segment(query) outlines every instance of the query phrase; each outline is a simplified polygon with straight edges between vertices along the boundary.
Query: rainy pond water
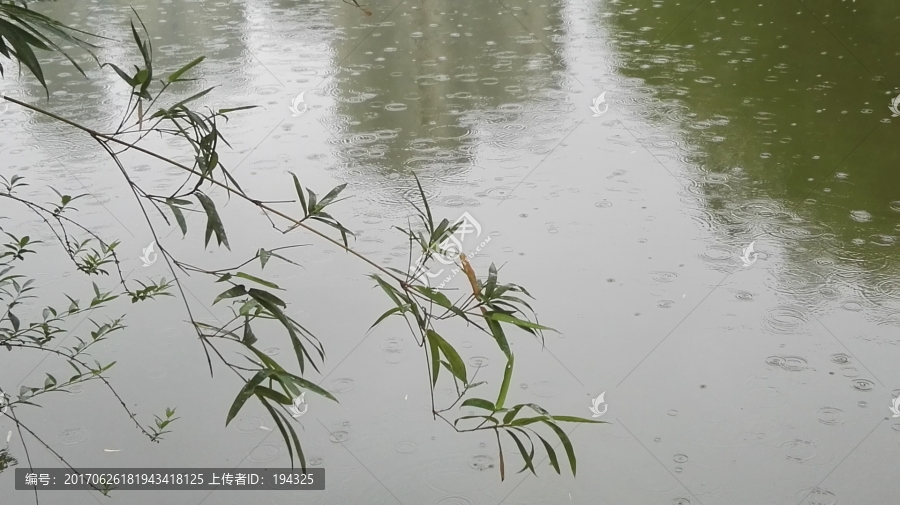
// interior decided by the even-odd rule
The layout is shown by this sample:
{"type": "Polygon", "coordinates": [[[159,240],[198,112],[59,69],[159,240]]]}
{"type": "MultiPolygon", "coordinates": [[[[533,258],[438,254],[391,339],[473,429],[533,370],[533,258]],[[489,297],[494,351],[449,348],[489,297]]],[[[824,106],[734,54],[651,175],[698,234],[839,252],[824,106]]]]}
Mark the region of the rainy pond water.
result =
{"type": "MultiPolygon", "coordinates": [[[[177,254],[223,268],[240,263],[260,248],[301,243],[289,256],[303,267],[272,261],[265,278],[284,286],[290,314],[321,337],[328,355],[321,375],[308,375],[339,398],[339,405],[314,396],[297,426],[309,465],[327,469],[325,492],[120,491],[108,499],[86,492],[44,492],[40,504],[348,504],[461,505],[617,504],[671,505],[892,503],[900,493],[900,419],[890,417],[892,401],[900,392],[900,148],[892,100],[900,91],[900,5],[894,2],[808,1],[372,0],[369,15],[340,0],[64,1],[36,7],[62,21],[111,38],[97,54],[124,67],[135,58],[128,25],[132,4],[151,33],[158,69],[174,69],[200,55],[207,56],[177,97],[218,86],[198,104],[217,108],[256,104],[263,107],[233,115],[222,131],[234,149],[222,149],[222,160],[248,192],[270,200],[295,199],[289,171],[320,193],[345,182],[348,198],[331,212],[358,236],[352,247],[381,265],[406,269],[409,243],[393,226],[406,226],[419,177],[437,218],[455,219],[467,211],[491,240],[471,262],[479,273],[502,264],[501,281],[520,283],[533,294],[540,321],[561,333],[546,333],[546,348],[525,332],[509,333],[517,365],[509,402],[536,402],[552,412],[589,417],[592,399],[605,392],[607,425],[566,425],[578,455],[577,476],[557,475],[539,449],[536,477],[522,472],[516,450],[506,447],[507,479],[501,483],[493,435],[459,434],[432,416],[424,355],[402,322],[390,321],[366,332],[390,302],[368,277],[369,266],[310,233],[277,234],[257,211],[216,191],[234,252],[202,246],[203,215],[190,215],[188,237],[153,216],[162,244],[177,254]],[[301,115],[289,109],[302,92],[301,115]]],[[[20,408],[19,415],[74,467],[284,467],[288,454],[265,409],[252,401],[227,428],[223,422],[241,381],[219,369],[213,379],[178,298],[121,307],[128,328],[94,352],[99,361],[118,361],[110,375],[125,401],[146,421],[169,405],[182,417],[159,445],[143,438],[101,384],[50,397],[41,409],[20,408]]],[[[113,164],[89,138],[62,124],[11,105],[0,116],[0,165],[3,175],[23,174],[33,198],[49,199],[46,187],[91,195],[79,200],[79,217],[108,238],[119,238],[123,273],[133,279],[170,275],[162,261],[143,269],[139,256],[153,236],[113,164]]],[[[0,91],[103,131],[114,130],[129,94],[112,71],[90,65],[87,80],[56,55],[43,54],[51,102],[33,78],[6,71],[0,91]]],[[[483,335],[459,325],[447,334],[469,365],[494,387],[502,377],[504,355],[483,335]]],[[[37,248],[47,258],[30,272],[42,293],[86,293],[90,287],[49,244],[37,248]]],[[[38,354],[2,355],[0,387],[13,392],[67,366],[38,354]]],[[[128,174],[147,188],[168,192],[182,175],[149,157],[126,156],[128,174]]],[[[209,303],[221,287],[196,279],[185,284],[198,318],[215,321],[209,303]]],[[[32,493],[12,491],[12,470],[0,474],[1,504],[34,503],[32,493]]],[[[267,354],[289,360],[292,352],[285,335],[259,335],[267,354]]],[[[28,438],[33,466],[60,466],[50,453],[28,438]]],[[[52,240],[40,222],[14,214],[33,237],[52,240]]],[[[190,160],[190,152],[157,142],[173,159],[190,160]]],[[[9,449],[26,466],[21,439],[15,435],[9,449]]],[[[438,397],[450,398],[448,383],[438,383],[438,397]]],[[[20,211],[4,203],[3,215],[20,211]]]]}

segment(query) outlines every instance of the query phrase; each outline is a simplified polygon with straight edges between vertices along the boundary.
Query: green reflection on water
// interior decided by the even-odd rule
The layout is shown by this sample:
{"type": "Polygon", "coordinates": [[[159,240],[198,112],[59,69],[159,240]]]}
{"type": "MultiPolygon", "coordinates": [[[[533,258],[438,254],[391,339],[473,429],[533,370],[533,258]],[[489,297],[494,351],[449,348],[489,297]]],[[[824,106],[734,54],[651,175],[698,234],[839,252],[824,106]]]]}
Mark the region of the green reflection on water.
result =
{"type": "Polygon", "coordinates": [[[594,22],[608,31],[620,58],[618,73],[643,83],[635,89],[649,122],[669,126],[684,142],[681,161],[689,168],[692,193],[703,197],[712,229],[750,237],[771,235],[789,258],[807,263],[823,256],[839,260],[830,273],[844,270],[844,280],[872,284],[896,269],[896,237],[900,231],[900,152],[897,148],[898,119],[891,119],[890,102],[898,93],[898,34],[892,22],[900,16],[900,5],[892,3],[809,3],[815,16],[797,2],[683,2],[641,0],[598,5],[593,12],[594,22]],[[845,273],[848,268],[860,271],[858,276],[845,273]]]}

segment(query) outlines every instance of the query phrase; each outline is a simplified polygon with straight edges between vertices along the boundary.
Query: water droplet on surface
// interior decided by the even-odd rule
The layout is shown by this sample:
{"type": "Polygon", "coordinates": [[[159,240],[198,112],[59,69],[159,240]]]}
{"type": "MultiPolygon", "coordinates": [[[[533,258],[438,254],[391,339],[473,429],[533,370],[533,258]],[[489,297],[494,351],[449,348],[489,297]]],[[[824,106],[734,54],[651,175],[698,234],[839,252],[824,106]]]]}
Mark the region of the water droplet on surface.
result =
{"type": "Polygon", "coordinates": [[[414,452],[417,448],[417,443],[410,441],[402,441],[394,444],[394,449],[397,453],[404,454],[408,454],[414,452]]]}
{"type": "Polygon", "coordinates": [[[612,206],[612,203],[606,200],[602,200],[600,201],[595,203],[595,207],[602,208],[608,208],[612,206]]]}
{"type": "Polygon", "coordinates": [[[859,401],[858,404],[859,407],[862,408],[866,408],[868,404],[867,403],[866,401],[859,401]]]}
{"type": "Polygon", "coordinates": [[[342,443],[350,439],[350,433],[346,431],[341,430],[333,432],[330,436],[329,440],[334,443],[342,443]]]}
{"type": "Polygon", "coordinates": [[[852,387],[857,390],[862,391],[871,391],[875,386],[873,382],[869,380],[865,379],[855,379],[852,383],[852,387]]]}
{"type": "Polygon", "coordinates": [[[70,428],[68,429],[63,429],[58,435],[58,442],[62,445],[70,446],[79,444],[85,441],[88,437],[88,431],[83,428],[70,428]]]}
{"type": "Polygon", "coordinates": [[[469,365],[477,368],[482,367],[482,368],[488,366],[489,362],[488,358],[480,356],[475,356],[468,360],[469,365]]]}
{"type": "Polygon", "coordinates": [[[680,463],[682,464],[688,461],[689,457],[683,454],[676,454],[673,458],[673,459],[676,463],[680,463]]]}
{"type": "Polygon", "coordinates": [[[403,346],[403,339],[398,337],[389,337],[381,344],[381,348],[385,351],[389,353],[401,353],[403,346]]]}
{"type": "Polygon", "coordinates": [[[494,467],[494,460],[492,457],[485,455],[477,455],[469,459],[469,467],[479,471],[483,471],[494,467]]]}
{"type": "Polygon", "coordinates": [[[533,394],[540,397],[551,397],[556,396],[560,393],[559,388],[549,381],[541,381],[534,384],[532,390],[533,394]]]}
{"type": "Polygon", "coordinates": [[[674,410],[670,410],[666,413],[670,416],[677,416],[678,412],[679,411],[672,409],[674,410]]]}
{"type": "Polygon", "coordinates": [[[780,446],[787,459],[801,462],[808,461],[815,457],[817,455],[817,451],[811,442],[799,439],[795,439],[782,443],[780,446]]]}
{"type": "Polygon", "coordinates": [[[263,444],[256,447],[247,458],[249,460],[256,463],[270,462],[276,459],[280,456],[281,452],[280,446],[272,444],[263,444]]]}
{"type": "Polygon", "coordinates": [[[464,497],[456,496],[452,496],[450,497],[446,497],[439,500],[435,505],[474,505],[474,502],[464,497]]]}
{"type": "Polygon", "coordinates": [[[342,393],[350,391],[354,388],[354,380],[349,378],[338,378],[332,380],[330,390],[333,393],[342,393]]]}
{"type": "Polygon", "coordinates": [[[823,407],[817,410],[818,420],[820,423],[831,426],[844,424],[844,414],[842,410],[831,407],[823,407]]]}
{"type": "Polygon", "coordinates": [[[850,357],[844,354],[840,353],[839,354],[835,354],[831,356],[831,361],[837,364],[846,364],[850,363],[850,357]]]}

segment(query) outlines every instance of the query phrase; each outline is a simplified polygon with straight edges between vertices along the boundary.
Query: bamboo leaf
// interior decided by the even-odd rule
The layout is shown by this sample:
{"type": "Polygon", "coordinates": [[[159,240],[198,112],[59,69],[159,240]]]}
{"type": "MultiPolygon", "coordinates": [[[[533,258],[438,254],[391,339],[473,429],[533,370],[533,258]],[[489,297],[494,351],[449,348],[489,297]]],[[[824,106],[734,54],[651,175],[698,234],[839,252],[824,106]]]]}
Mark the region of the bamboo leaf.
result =
{"type": "Polygon", "coordinates": [[[208,196],[199,191],[195,193],[208,217],[205,239],[205,246],[208,246],[209,241],[213,232],[215,232],[218,244],[220,245],[224,244],[230,251],[230,246],[227,239],[223,224],[216,210],[214,202],[208,196]]]}
{"type": "Polygon", "coordinates": [[[440,347],[436,340],[429,338],[428,340],[430,349],[431,359],[432,383],[432,388],[435,386],[439,375],[440,365],[440,347]]]}
{"type": "Polygon", "coordinates": [[[496,404],[498,409],[502,409],[508,392],[513,371],[514,359],[513,355],[510,355],[504,372],[504,376],[503,380],[496,404]]]}
{"type": "Polygon", "coordinates": [[[338,400],[329,392],[316,384],[309,381],[298,376],[285,371],[281,371],[273,374],[284,380],[289,380],[298,386],[313,392],[338,403],[338,400]]]}
{"type": "Polygon", "coordinates": [[[308,216],[308,210],[306,199],[304,195],[303,190],[296,175],[292,172],[291,174],[293,179],[296,191],[299,197],[302,209],[304,214],[304,218],[308,216]]]}
{"type": "Polygon", "coordinates": [[[259,395],[257,397],[263,405],[269,412],[276,424],[287,446],[289,452],[289,456],[293,465],[293,452],[290,439],[284,425],[277,412],[265,399],[263,396],[259,395]]]}
{"type": "Polygon", "coordinates": [[[405,309],[405,305],[401,307],[394,307],[390,309],[384,313],[370,326],[369,331],[382,321],[388,317],[394,314],[401,312],[405,309]]]}
{"type": "Polygon", "coordinates": [[[544,421],[543,422],[546,424],[556,433],[563,445],[574,477],[576,474],[576,458],[574,453],[574,449],[566,433],[557,425],[551,421],[544,421]]]}
{"type": "Polygon", "coordinates": [[[573,416],[567,416],[563,415],[561,416],[551,416],[554,421],[581,423],[604,424],[610,424],[606,421],[595,420],[573,416]]]}
{"type": "Polygon", "coordinates": [[[212,305],[214,305],[223,299],[232,298],[248,294],[243,285],[237,285],[219,294],[214,301],[212,305]]]}
{"type": "Polygon", "coordinates": [[[525,470],[528,469],[532,471],[532,473],[536,475],[535,470],[533,466],[532,458],[526,450],[524,446],[518,437],[511,431],[507,430],[506,433],[512,437],[518,448],[521,455],[525,462],[525,466],[517,473],[520,473],[525,470]]]}
{"type": "Polygon", "coordinates": [[[238,272],[234,275],[237,277],[240,277],[257,283],[273,289],[283,290],[275,284],[243,272],[238,272]]]}
{"type": "Polygon", "coordinates": [[[507,357],[508,360],[511,359],[512,353],[504,331],[498,322],[486,317],[485,318],[488,326],[498,345],[507,357]]]}
{"type": "Polygon", "coordinates": [[[498,312],[491,312],[487,315],[494,321],[510,323],[525,329],[533,329],[554,331],[558,333],[558,331],[554,329],[534,323],[528,321],[522,320],[510,315],[498,312]]]}
{"type": "Polygon", "coordinates": [[[182,75],[201,62],[205,59],[205,56],[201,56],[190,62],[178,70],[172,73],[167,79],[169,83],[177,82],[182,75]]]}
{"type": "Polygon", "coordinates": [[[183,237],[186,236],[187,228],[186,221],[183,213],[180,208],[175,204],[179,201],[171,198],[166,199],[166,203],[174,215],[177,223],[183,234],[183,237]]]}
{"type": "Polygon", "coordinates": [[[536,434],[541,441],[545,448],[548,454],[551,465],[558,474],[561,474],[561,472],[555,450],[540,434],[536,434]]]}
{"type": "Polygon", "coordinates": [[[494,404],[489,401],[485,399],[477,398],[470,398],[461,403],[460,408],[470,406],[487,410],[493,412],[499,410],[494,404]]]}
{"type": "Polygon", "coordinates": [[[266,397],[283,405],[292,405],[292,399],[281,393],[270,388],[261,385],[256,387],[254,391],[256,395],[266,397]]]}
{"type": "Polygon", "coordinates": [[[246,402],[254,393],[254,388],[258,385],[268,376],[269,372],[264,370],[261,370],[249,381],[242,387],[228,413],[226,420],[226,427],[242,408],[246,402]]]}
{"type": "Polygon", "coordinates": [[[455,349],[438,334],[433,330],[426,330],[426,336],[431,340],[436,341],[441,351],[450,364],[454,374],[463,384],[467,383],[467,373],[465,364],[455,349]]]}

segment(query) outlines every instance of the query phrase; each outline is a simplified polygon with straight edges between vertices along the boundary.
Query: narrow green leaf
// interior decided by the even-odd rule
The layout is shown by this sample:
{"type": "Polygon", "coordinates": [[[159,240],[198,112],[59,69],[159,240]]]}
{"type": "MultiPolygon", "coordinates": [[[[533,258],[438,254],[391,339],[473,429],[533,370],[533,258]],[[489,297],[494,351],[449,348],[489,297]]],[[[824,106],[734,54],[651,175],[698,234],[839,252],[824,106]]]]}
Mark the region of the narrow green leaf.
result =
{"type": "Polygon", "coordinates": [[[554,331],[558,333],[558,331],[554,329],[534,323],[528,321],[522,320],[510,315],[498,312],[492,312],[487,315],[493,320],[510,323],[523,328],[554,331]]]}
{"type": "Polygon", "coordinates": [[[293,400],[282,393],[266,387],[261,385],[254,388],[254,393],[259,396],[263,396],[283,405],[291,405],[293,400]]]}
{"type": "Polygon", "coordinates": [[[242,296],[247,294],[246,288],[242,285],[237,285],[219,294],[215,299],[212,305],[214,305],[223,299],[232,298],[242,296]]]}
{"type": "Polygon", "coordinates": [[[111,63],[105,63],[101,66],[108,66],[112,68],[119,76],[119,77],[133,88],[138,84],[134,79],[117,66],[111,63]]]}
{"type": "Polygon", "coordinates": [[[540,434],[536,434],[541,441],[545,448],[548,454],[551,465],[558,474],[562,474],[561,473],[556,453],[554,449],[540,434]]]}
{"type": "Polygon", "coordinates": [[[507,357],[508,361],[512,357],[511,350],[503,329],[498,322],[486,317],[487,324],[499,347],[507,357]]]}
{"type": "Polygon", "coordinates": [[[166,203],[172,212],[175,217],[177,223],[183,234],[183,237],[186,236],[187,228],[186,221],[183,212],[177,204],[178,200],[174,200],[171,198],[166,199],[166,203]]]}
{"type": "Polygon", "coordinates": [[[509,424],[515,417],[518,413],[524,406],[524,404],[519,404],[510,409],[504,417],[503,424],[509,424]]]}
{"type": "Polygon", "coordinates": [[[377,275],[371,273],[370,277],[374,279],[385,293],[389,296],[394,303],[398,306],[409,305],[409,301],[404,295],[404,299],[406,303],[401,302],[400,298],[398,298],[398,295],[403,296],[403,295],[392,286],[383,280],[377,275]]]}
{"type": "Polygon", "coordinates": [[[283,423],[276,410],[267,402],[263,396],[259,395],[257,397],[263,405],[269,412],[276,424],[287,446],[289,452],[289,456],[293,466],[293,452],[290,439],[283,423]]]}
{"type": "Polygon", "coordinates": [[[199,191],[195,193],[207,215],[207,227],[205,237],[205,246],[208,246],[209,241],[213,232],[215,232],[218,244],[220,245],[224,244],[230,251],[230,246],[228,242],[224,227],[216,210],[214,202],[208,196],[199,191]]]}
{"type": "Polygon", "coordinates": [[[395,307],[390,309],[384,313],[370,326],[369,331],[382,321],[388,317],[399,312],[402,312],[405,308],[405,306],[401,307],[395,307]]]}
{"type": "Polygon", "coordinates": [[[485,399],[477,398],[469,398],[462,402],[459,408],[470,406],[487,410],[493,412],[498,410],[493,403],[485,399]]]}
{"type": "MultiPolygon", "coordinates": [[[[306,464],[305,459],[299,439],[293,426],[281,412],[277,412],[283,418],[294,443],[297,452],[297,456],[301,464],[301,471],[306,473],[306,464]]],[[[293,459],[291,463],[291,467],[293,470],[293,459]]]]}
{"type": "Polygon", "coordinates": [[[323,208],[329,204],[346,188],[347,184],[345,183],[335,187],[324,197],[323,197],[319,203],[319,209],[323,208]]]}
{"type": "Polygon", "coordinates": [[[455,420],[453,423],[455,427],[460,421],[470,419],[484,419],[485,421],[489,421],[496,425],[500,424],[498,420],[492,416],[476,415],[470,415],[468,416],[463,416],[455,420]]]}
{"type": "Polygon", "coordinates": [[[499,430],[494,429],[498,444],[499,462],[499,466],[501,477],[501,481],[505,481],[505,462],[503,453],[502,449],[502,445],[499,434],[499,430]]]}
{"type": "Polygon", "coordinates": [[[496,404],[498,409],[502,409],[508,392],[512,375],[514,363],[514,356],[510,355],[504,372],[504,376],[503,380],[496,404]]]}
{"type": "Polygon", "coordinates": [[[190,62],[178,70],[172,73],[167,79],[169,83],[173,83],[177,81],[182,75],[205,59],[205,56],[201,56],[190,62]]]}
{"type": "Polygon", "coordinates": [[[453,303],[448,299],[446,295],[429,287],[417,285],[412,287],[442,307],[450,309],[449,308],[453,307],[453,303]]]}
{"type": "Polygon", "coordinates": [[[255,298],[261,298],[279,307],[286,308],[286,303],[282,300],[276,296],[266,291],[260,290],[251,287],[248,293],[255,298]]]}
{"type": "Polygon", "coordinates": [[[234,276],[239,277],[255,282],[273,289],[283,290],[275,284],[271,282],[267,281],[243,272],[237,272],[234,276]]]}
{"type": "Polygon", "coordinates": [[[606,421],[595,420],[573,416],[567,416],[563,415],[561,416],[552,416],[552,419],[556,421],[566,422],[581,423],[604,424],[610,424],[606,421]]]}
{"type": "Polygon", "coordinates": [[[226,427],[241,409],[246,402],[254,393],[254,388],[262,382],[269,375],[269,371],[261,370],[249,381],[242,387],[235,399],[228,413],[226,420],[226,427]]]}
{"type": "Polygon", "coordinates": [[[513,420],[508,426],[524,426],[540,422],[546,421],[548,418],[544,416],[536,416],[538,417],[521,418],[513,420]]]}
{"type": "Polygon", "coordinates": [[[257,342],[258,340],[252,330],[251,326],[249,322],[249,317],[245,318],[244,331],[242,341],[242,343],[248,346],[251,346],[257,342]]]}
{"type": "Polygon", "coordinates": [[[291,173],[295,187],[297,193],[300,200],[301,206],[304,214],[304,218],[308,216],[308,210],[306,199],[302,188],[296,175],[292,171],[291,173]]]}
{"type": "Polygon", "coordinates": [[[218,109],[217,113],[224,116],[225,114],[237,111],[246,110],[261,107],[257,105],[253,105],[251,106],[243,106],[232,108],[218,109]]]}
{"type": "Polygon", "coordinates": [[[553,421],[542,421],[549,426],[557,435],[562,443],[566,452],[569,463],[574,477],[576,474],[576,459],[573,446],[572,446],[571,442],[565,432],[557,425],[553,421]]]}
{"type": "Polygon", "coordinates": [[[438,334],[433,330],[426,330],[426,336],[430,339],[436,341],[442,352],[446,357],[452,368],[456,377],[463,383],[467,383],[467,373],[465,364],[455,349],[438,334]]]}
{"type": "Polygon", "coordinates": [[[338,403],[338,401],[331,393],[314,383],[288,372],[282,371],[282,372],[273,373],[284,381],[289,380],[293,381],[298,386],[302,388],[313,392],[338,403]]]}
{"type": "Polygon", "coordinates": [[[180,107],[189,102],[197,99],[205,95],[214,89],[216,87],[211,87],[177,103],[170,107],[170,110],[174,110],[175,108],[180,107]]]}
{"type": "Polygon", "coordinates": [[[520,473],[526,469],[532,470],[532,473],[536,475],[535,470],[533,466],[532,458],[529,454],[520,440],[512,431],[508,430],[505,432],[512,437],[517,446],[522,457],[525,462],[525,467],[517,473],[520,473]]]}
{"type": "Polygon", "coordinates": [[[437,341],[429,338],[429,345],[431,357],[432,384],[432,388],[435,386],[439,375],[440,365],[440,347],[437,341]]]}

